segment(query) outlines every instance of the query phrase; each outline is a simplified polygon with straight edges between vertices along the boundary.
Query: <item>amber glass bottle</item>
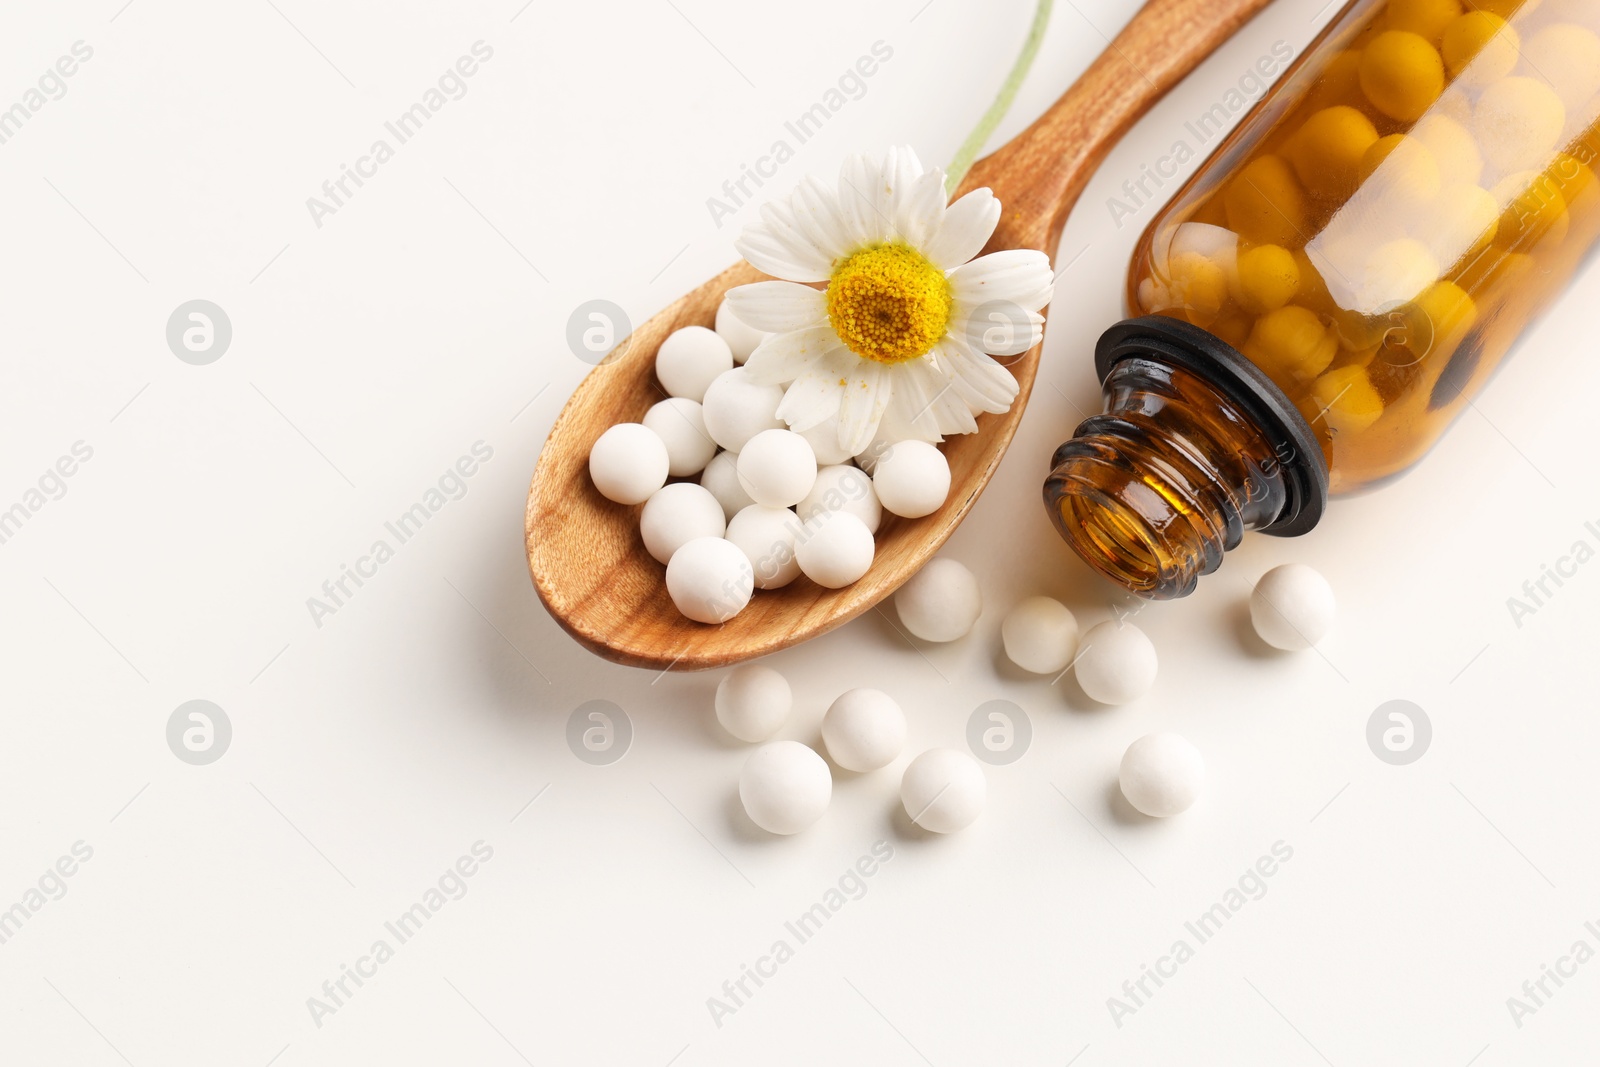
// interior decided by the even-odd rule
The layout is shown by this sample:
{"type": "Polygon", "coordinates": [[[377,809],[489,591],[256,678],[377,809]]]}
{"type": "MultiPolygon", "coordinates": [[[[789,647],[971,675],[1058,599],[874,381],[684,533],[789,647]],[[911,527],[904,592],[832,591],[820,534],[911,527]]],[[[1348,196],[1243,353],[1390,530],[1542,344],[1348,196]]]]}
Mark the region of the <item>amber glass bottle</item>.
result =
{"type": "Polygon", "coordinates": [[[1354,0],[1145,230],[1133,257],[1127,294],[1132,317],[1107,331],[1096,348],[1107,411],[1086,421],[1055,454],[1044,497],[1059,531],[1091,565],[1137,594],[1158,599],[1184,596],[1249,529],[1291,536],[1314,526],[1329,495],[1371,487],[1415,464],[1478,392],[1530,321],[1562,291],[1600,235],[1600,0],[1354,0]]]}

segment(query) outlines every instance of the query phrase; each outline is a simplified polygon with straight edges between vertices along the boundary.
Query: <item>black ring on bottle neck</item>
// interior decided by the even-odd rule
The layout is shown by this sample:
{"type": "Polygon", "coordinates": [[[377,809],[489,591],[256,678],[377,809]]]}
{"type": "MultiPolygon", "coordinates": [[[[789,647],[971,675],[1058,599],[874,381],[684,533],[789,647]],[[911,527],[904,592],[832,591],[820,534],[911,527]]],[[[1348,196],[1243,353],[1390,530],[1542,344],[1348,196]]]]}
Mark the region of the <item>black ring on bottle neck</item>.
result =
{"type": "Polygon", "coordinates": [[[1117,364],[1132,358],[1148,359],[1195,374],[1236,404],[1260,427],[1282,466],[1287,501],[1279,517],[1259,531],[1276,536],[1297,536],[1310,531],[1321,518],[1329,496],[1329,476],[1326,458],[1307,420],[1265,373],[1226,342],[1201,328],[1173,317],[1154,315],[1125,319],[1103,332],[1095,348],[1096,369],[1103,383],[1117,364]]]}

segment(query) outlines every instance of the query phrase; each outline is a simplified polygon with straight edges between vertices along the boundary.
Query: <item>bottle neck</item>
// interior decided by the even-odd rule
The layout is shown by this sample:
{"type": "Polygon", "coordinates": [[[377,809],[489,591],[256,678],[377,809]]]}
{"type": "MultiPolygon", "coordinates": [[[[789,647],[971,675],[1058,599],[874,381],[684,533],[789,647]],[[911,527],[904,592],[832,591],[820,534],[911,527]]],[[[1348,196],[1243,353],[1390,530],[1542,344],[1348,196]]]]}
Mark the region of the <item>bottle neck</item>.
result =
{"type": "Polygon", "coordinates": [[[1133,357],[1114,364],[1104,381],[1105,413],[1088,419],[1055,454],[1044,495],[1057,530],[1092,567],[1133,593],[1151,599],[1171,599],[1192,593],[1200,576],[1218,569],[1224,553],[1238,544],[1245,531],[1267,527],[1283,517],[1291,496],[1284,467],[1269,437],[1239,402],[1195,373],[1151,358],[1133,357]]]}

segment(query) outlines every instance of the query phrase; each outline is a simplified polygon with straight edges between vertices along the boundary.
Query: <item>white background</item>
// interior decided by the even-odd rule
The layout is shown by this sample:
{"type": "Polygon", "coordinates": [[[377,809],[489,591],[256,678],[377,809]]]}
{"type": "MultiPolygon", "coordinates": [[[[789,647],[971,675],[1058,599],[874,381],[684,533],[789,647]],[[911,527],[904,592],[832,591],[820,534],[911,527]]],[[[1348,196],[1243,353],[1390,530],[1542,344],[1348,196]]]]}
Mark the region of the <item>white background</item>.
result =
{"type": "MultiPolygon", "coordinates": [[[[1529,336],[1512,364],[1416,473],[1378,493],[1339,502],[1310,537],[1248,540],[1193,597],[1139,613],[1163,660],[1155,692],[1131,707],[1094,708],[1071,682],[1021,677],[997,655],[999,618],[1013,600],[1040,591],[1063,597],[1088,626],[1127,604],[1058,542],[1037,499],[1048,455],[1096,400],[1090,345],[1119,312],[1125,262],[1151,207],[1118,230],[1104,202],[1281,39],[1299,52],[1331,10],[1279,0],[1145,120],[1110,157],[1067,227],[1040,380],[1006,464],[948,550],[984,582],[985,616],[965,642],[913,648],[877,613],[771,662],[794,681],[798,708],[785,736],[813,742],[823,708],[842,689],[874,684],[901,699],[912,721],[909,750],[962,745],[972,709],[1000,697],[1026,708],[1035,738],[1020,762],[988,769],[989,809],[970,831],[942,840],[910,831],[897,805],[898,770],[839,778],[827,818],[797,839],[767,838],[744,820],[734,789],[746,749],[721,735],[709,710],[716,675],[653,675],[602,663],[565,638],[533,596],[520,543],[525,488],[549,424],[587,367],[566,349],[566,318],[583,300],[614,299],[638,321],[731,262],[738,218],[718,229],[704,203],[880,39],[894,56],[768,186],[833,173],[844,154],[904,141],[943,164],[1000,81],[1031,15],[1025,2],[637,0],[616,4],[132,0],[10,6],[0,20],[0,107],[11,105],[78,39],[95,54],[0,152],[5,386],[0,392],[0,507],[10,507],[80,439],[94,455],[0,552],[6,735],[0,750],[0,909],[15,903],[79,840],[94,854],[0,951],[0,1060],[8,1064],[818,1064],[1567,1064],[1592,1056],[1600,963],[1587,965],[1519,1028],[1505,1002],[1600,919],[1594,673],[1600,563],[1585,567],[1518,628],[1505,603],[1600,520],[1594,471],[1593,270],[1529,336]],[[1275,655],[1249,635],[1243,603],[1256,575],[1291,559],[1322,568],[1341,599],[1339,628],[1316,653],[1275,655]],[[1163,824],[1133,816],[1115,800],[1115,765],[1133,738],[1178,729],[1204,751],[1212,778],[1197,808],[1163,824]],[[355,597],[316,627],[305,603],[481,439],[494,457],[355,597]],[[433,120],[319,229],[305,205],[479,39],[494,55],[433,120]],[[720,1028],[707,1003],[879,840],[895,858],[720,1028]],[[1147,1004],[1115,1026],[1106,1005],[1279,840],[1294,856],[1147,1004]],[[319,1026],[306,1005],[479,840],[494,854],[427,926],[319,1026]],[[633,721],[632,751],[610,767],[582,764],[564,743],[568,715],[589,699],[614,700],[633,721]],[[1395,697],[1425,708],[1435,739],[1419,763],[1389,767],[1367,749],[1367,717],[1395,697]],[[163,334],[173,308],[202,297],[231,316],[232,347],[209,367],[180,363],[163,334]],[[167,749],[167,717],[197,697],[226,709],[234,739],[218,763],[190,767],[167,749]]],[[[1063,3],[997,145],[1046,107],[1133,12],[1132,2],[1063,3]]]]}

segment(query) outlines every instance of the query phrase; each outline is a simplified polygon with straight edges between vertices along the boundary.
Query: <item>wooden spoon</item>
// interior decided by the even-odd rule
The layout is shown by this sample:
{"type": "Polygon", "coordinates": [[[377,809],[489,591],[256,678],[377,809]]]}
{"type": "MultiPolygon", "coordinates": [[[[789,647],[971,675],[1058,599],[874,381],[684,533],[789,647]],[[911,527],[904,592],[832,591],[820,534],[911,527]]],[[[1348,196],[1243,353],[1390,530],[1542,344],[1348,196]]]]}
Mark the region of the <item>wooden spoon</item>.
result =
{"type": "MultiPolygon", "coordinates": [[[[606,659],[644,668],[694,670],[728,666],[813,638],[873,608],[917,571],[944,544],[989,482],[1015,432],[1036,376],[1039,346],[1008,364],[1021,389],[1008,413],[978,416],[979,433],[949,437],[942,447],[951,467],[952,488],[946,503],[931,516],[913,520],[884,515],[872,568],[862,580],[840,590],[823,589],[803,577],[779,590],[757,591],[745,610],[721,626],[691,622],[676,610],[664,586],[664,568],[645,552],[638,530],[639,508],[613,504],[592,488],[586,460],[594,440],[612,424],[639,420],[663,395],[653,376],[654,355],[662,339],[679,327],[711,324],[726,290],[766,277],[743,261],[676,301],[642,325],[580,383],[551,430],[532,479],[525,516],[526,547],[534,585],[551,614],[576,640],[606,659]]],[[[1062,98],[1017,138],[973,166],[957,194],[987,185],[1003,203],[1002,219],[984,251],[1030,247],[1053,257],[1067,216],[1091,175],[1120,136],[1161,97],[1264,5],[1268,0],[1150,0],[1062,98]]]]}

